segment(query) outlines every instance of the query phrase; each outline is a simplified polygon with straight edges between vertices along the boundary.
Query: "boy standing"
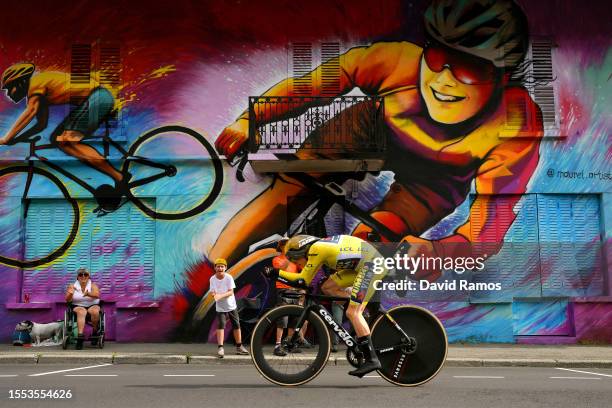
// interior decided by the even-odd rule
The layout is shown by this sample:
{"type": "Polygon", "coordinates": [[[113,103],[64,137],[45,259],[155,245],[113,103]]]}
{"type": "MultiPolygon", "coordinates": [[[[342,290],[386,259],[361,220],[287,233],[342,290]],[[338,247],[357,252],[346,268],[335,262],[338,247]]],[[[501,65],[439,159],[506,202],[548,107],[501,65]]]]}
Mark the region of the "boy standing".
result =
{"type": "Polygon", "coordinates": [[[236,343],[236,354],[243,355],[250,354],[242,344],[239,317],[233,289],[236,287],[232,276],[225,273],[227,267],[227,263],[225,259],[220,258],[215,260],[214,268],[216,274],[210,278],[210,290],[215,299],[218,324],[216,332],[217,337],[218,349],[217,354],[219,358],[224,358],[224,347],[223,349],[225,327],[227,322],[228,315],[232,325],[234,338],[236,343]]]}

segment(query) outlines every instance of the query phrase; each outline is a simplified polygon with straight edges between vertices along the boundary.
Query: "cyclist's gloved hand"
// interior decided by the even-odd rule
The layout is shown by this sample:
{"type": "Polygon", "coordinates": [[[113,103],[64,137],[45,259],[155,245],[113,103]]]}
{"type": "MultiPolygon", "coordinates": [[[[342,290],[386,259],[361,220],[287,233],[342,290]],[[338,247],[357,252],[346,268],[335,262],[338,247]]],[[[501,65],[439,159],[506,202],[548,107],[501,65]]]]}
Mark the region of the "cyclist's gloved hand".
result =
{"type": "Polygon", "coordinates": [[[238,119],[238,120],[223,130],[215,142],[215,147],[219,154],[225,155],[228,160],[231,160],[241,149],[248,139],[248,133],[249,123],[247,119],[238,119]]]}
{"type": "Polygon", "coordinates": [[[263,272],[266,277],[270,279],[277,279],[278,275],[278,270],[271,266],[268,266],[264,267],[264,272],[263,272]]]}

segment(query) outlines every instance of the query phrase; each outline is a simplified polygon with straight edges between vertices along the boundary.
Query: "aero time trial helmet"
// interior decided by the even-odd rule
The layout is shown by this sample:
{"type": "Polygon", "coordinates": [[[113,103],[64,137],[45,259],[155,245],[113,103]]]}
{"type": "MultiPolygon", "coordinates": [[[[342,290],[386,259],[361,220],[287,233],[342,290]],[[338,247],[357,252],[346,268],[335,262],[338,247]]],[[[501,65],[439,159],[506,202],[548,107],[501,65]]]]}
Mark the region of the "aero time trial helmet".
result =
{"type": "Polygon", "coordinates": [[[3,89],[8,89],[8,86],[13,82],[20,79],[27,79],[33,75],[35,69],[35,65],[30,63],[20,63],[9,66],[4,72],[2,76],[1,87],[3,89]]]}
{"type": "Polygon", "coordinates": [[[319,238],[313,236],[307,235],[296,235],[288,240],[284,248],[284,253],[290,261],[294,261],[307,256],[308,250],[312,244],[319,240],[319,238]]]}
{"type": "Polygon", "coordinates": [[[497,67],[510,71],[519,65],[523,59],[528,49],[529,39],[527,18],[521,8],[512,0],[434,0],[424,14],[424,22],[427,35],[434,40],[449,47],[490,61],[497,67]]]}

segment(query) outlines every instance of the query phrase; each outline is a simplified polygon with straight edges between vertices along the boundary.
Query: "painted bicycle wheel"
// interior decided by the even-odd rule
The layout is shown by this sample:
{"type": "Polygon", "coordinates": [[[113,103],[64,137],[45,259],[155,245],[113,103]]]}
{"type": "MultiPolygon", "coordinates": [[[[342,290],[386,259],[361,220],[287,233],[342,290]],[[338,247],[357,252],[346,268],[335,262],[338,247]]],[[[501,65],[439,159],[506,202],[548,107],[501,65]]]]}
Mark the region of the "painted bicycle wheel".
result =
{"type": "Polygon", "coordinates": [[[0,263],[11,266],[23,268],[31,268],[49,263],[61,256],[70,248],[78,232],[80,217],[80,211],[76,200],[71,197],[66,187],[55,175],[44,169],[23,165],[0,169],[0,195],[3,211],[0,215],[1,230],[0,237],[0,263]],[[45,201],[53,200],[52,211],[45,201]],[[24,201],[24,191],[27,187],[28,191],[24,201]],[[25,244],[21,234],[25,230],[25,244]],[[42,193],[40,200],[35,196],[42,193]],[[40,230],[44,227],[44,233],[40,230]]]}
{"type": "Polygon", "coordinates": [[[127,159],[123,162],[122,172],[124,176],[129,178],[126,195],[139,209],[149,216],[156,219],[173,220],[184,219],[199,214],[212,205],[220,193],[223,182],[223,168],[221,160],[212,146],[203,136],[191,129],[180,126],[165,126],[150,131],[139,137],[129,149],[127,159]]]}

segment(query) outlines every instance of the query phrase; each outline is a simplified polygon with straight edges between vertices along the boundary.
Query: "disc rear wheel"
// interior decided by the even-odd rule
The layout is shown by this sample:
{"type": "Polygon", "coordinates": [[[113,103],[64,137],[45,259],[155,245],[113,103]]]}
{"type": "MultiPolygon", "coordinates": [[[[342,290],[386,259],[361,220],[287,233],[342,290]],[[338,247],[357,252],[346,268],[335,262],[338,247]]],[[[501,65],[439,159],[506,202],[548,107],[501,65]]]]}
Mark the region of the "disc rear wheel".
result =
{"type": "Polygon", "coordinates": [[[372,328],[372,341],[382,366],[378,372],[386,380],[396,385],[409,386],[416,386],[424,383],[436,376],[442,367],[446,358],[448,346],[446,333],[440,321],[428,310],[415,306],[399,306],[388,311],[386,315],[382,315],[377,319],[372,328]],[[395,326],[393,320],[397,323],[408,336],[406,339],[395,326]]]}

